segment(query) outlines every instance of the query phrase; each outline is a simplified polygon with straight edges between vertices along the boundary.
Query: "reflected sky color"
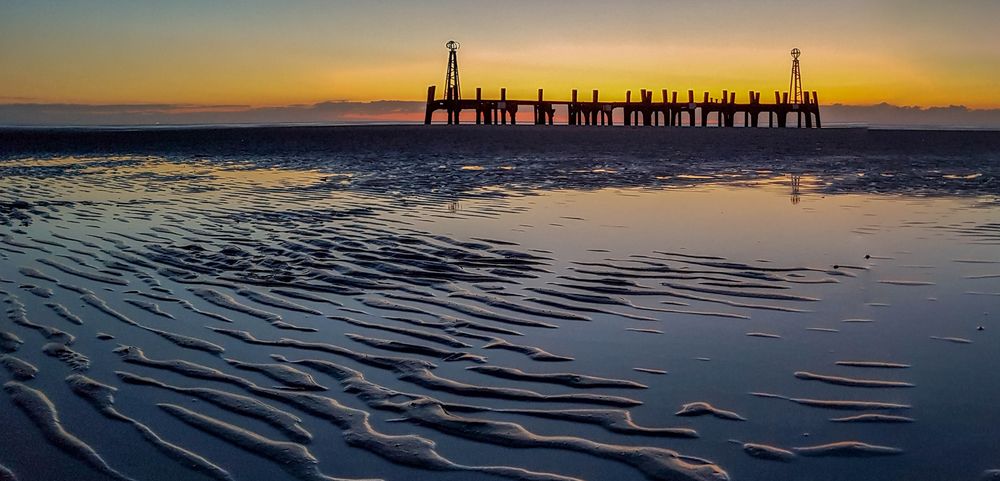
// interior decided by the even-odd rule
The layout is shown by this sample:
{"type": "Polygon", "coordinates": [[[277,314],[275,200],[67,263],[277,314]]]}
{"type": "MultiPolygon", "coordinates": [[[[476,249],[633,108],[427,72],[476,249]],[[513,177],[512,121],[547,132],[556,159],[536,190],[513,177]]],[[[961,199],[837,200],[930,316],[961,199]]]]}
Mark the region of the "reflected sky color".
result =
{"type": "Polygon", "coordinates": [[[857,104],[885,102],[907,105],[965,105],[978,108],[999,108],[1000,34],[993,24],[1000,15],[1000,1],[974,0],[952,3],[895,0],[826,2],[775,0],[762,2],[720,1],[531,2],[443,1],[426,2],[314,1],[274,2],[253,1],[173,2],[97,0],[88,2],[5,2],[0,8],[0,102],[155,103],[278,105],[328,100],[423,99],[426,86],[443,82],[446,53],[443,43],[453,37],[463,42],[460,59],[467,96],[479,85],[490,92],[505,86],[513,97],[531,97],[539,86],[556,96],[568,96],[569,89],[601,89],[604,99],[624,98],[625,89],[736,90],[743,99],[748,90],[787,90],[791,46],[801,47],[804,87],[820,92],[822,102],[857,104]]]}
{"type": "MultiPolygon", "coordinates": [[[[642,401],[628,411],[641,426],[690,426],[700,439],[631,438],[576,423],[504,413],[462,415],[521,423],[533,432],[629,445],[656,445],[720,463],[734,479],[816,480],[903,479],[912,472],[934,472],[932,479],[973,479],[994,465],[998,433],[980,427],[995,415],[1000,384],[988,381],[998,363],[996,299],[1000,292],[996,195],[913,195],[894,191],[838,194],[832,176],[868,176],[868,172],[814,172],[802,165],[801,176],[761,166],[750,177],[719,171],[681,169],[660,175],[658,187],[558,188],[509,188],[489,184],[454,196],[434,188],[442,179],[487,175],[491,169],[523,169],[531,163],[522,157],[505,164],[487,158],[433,166],[434,177],[416,176],[371,190],[363,182],[370,167],[329,164],[326,171],[266,168],[272,157],[239,164],[201,153],[198,160],[124,156],[19,158],[2,162],[4,192],[27,201],[71,199],[95,202],[59,205],[3,238],[0,272],[18,279],[6,289],[20,293],[44,282],[56,288],[51,298],[27,293],[19,296],[31,318],[43,320],[50,301],[69,306],[88,322],[76,327],[76,349],[94,356],[88,376],[110,380],[122,365],[111,345],[141,346],[161,359],[176,358],[227,369],[224,359],[156,343],[151,334],[89,309],[69,283],[87,285],[118,312],[145,321],[150,316],[125,298],[150,290],[163,307],[180,314],[180,298],[235,318],[230,326],[273,339],[281,335],[248,314],[198,299],[190,279],[163,274],[187,265],[208,271],[199,283],[213,282],[212,257],[174,257],[170,267],[121,274],[132,283],[119,291],[79,276],[104,254],[160,263],[158,252],[240,252],[249,266],[217,271],[235,279],[211,288],[246,297],[226,284],[262,266],[299,270],[317,287],[322,273],[343,269],[359,279],[396,266],[417,273],[438,252],[495,253],[507,260],[532,253],[531,276],[476,283],[444,277],[427,296],[441,301],[480,291],[529,304],[528,297],[649,316],[644,320],[588,310],[591,322],[561,319],[556,330],[525,327],[516,341],[575,359],[561,365],[539,366],[515,351],[489,350],[489,363],[534,372],[574,372],[644,383],[647,390],[607,391],[642,401]],[[787,448],[853,439],[904,450],[902,456],[807,458],[781,464],[749,456],[727,439],[753,440],[787,448]],[[854,413],[794,404],[750,394],[766,392],[812,399],[901,403],[916,420],[906,424],[830,422],[831,417],[854,413]],[[680,405],[700,400],[745,415],[748,423],[674,416],[680,405]],[[909,389],[864,388],[804,380],[797,371],[913,384],[909,389]],[[622,288],[632,306],[566,300],[543,291],[601,293],[583,286],[622,288]],[[44,269],[66,283],[29,277],[22,268],[40,260],[36,242],[48,249],[46,257],[80,264],[80,270],[44,269]],[[835,364],[843,360],[905,363],[911,369],[873,370],[835,364]],[[116,344],[97,340],[84,329],[107,329],[116,344]],[[637,310],[634,305],[687,311],[637,310]],[[667,371],[656,377],[635,367],[667,371]]],[[[500,463],[561,472],[585,479],[636,479],[627,463],[553,449],[515,449],[400,423],[397,411],[368,408],[353,391],[334,388],[338,403],[370,411],[371,425],[383,432],[427,435],[443,453],[469,463],[500,463]]],[[[112,466],[127,466],[137,479],[169,480],[173,463],[141,463],[157,473],[144,476],[125,461],[147,445],[94,434],[102,420],[64,384],[55,360],[27,344],[47,342],[33,334],[16,354],[43,367],[31,386],[44,387],[69,427],[85,436],[112,466]]],[[[168,400],[219,416],[184,393],[167,394],[124,384],[115,397],[133,414],[188,446],[199,447],[241,479],[243,473],[279,472],[278,461],[247,453],[191,429],[172,431],[156,404],[168,400]]],[[[353,344],[345,335],[359,333],[406,342],[429,326],[405,334],[338,321],[344,317],[393,326],[400,314],[363,302],[386,295],[375,287],[358,294],[323,294],[346,309],[284,315],[318,330],[287,336],[331,345],[353,344]]],[[[325,470],[354,478],[425,479],[425,473],[342,443],[340,430],[284,401],[318,437],[308,446],[325,470]]],[[[240,342],[214,331],[198,316],[184,314],[162,324],[182,335],[219,341],[229,358],[268,362],[271,354],[330,358],[363,371],[369,381],[406,392],[429,389],[346,355],[240,342]]],[[[10,443],[5,460],[46,459],[45,468],[61,472],[45,479],[71,479],[51,443],[10,443]]],[[[439,362],[435,375],[470,384],[517,387],[517,380],[485,380],[463,362],[439,362]]],[[[16,409],[0,410],[0,421],[14,433],[32,433],[31,421],[16,409]]],[[[992,171],[913,169],[897,174],[973,179],[992,171]]],[[[567,172],[584,177],[625,175],[620,168],[598,166],[567,172]]],[[[532,401],[483,397],[475,403],[522,408],[532,401]]],[[[466,395],[433,389],[442,401],[470,404],[466,395]]],[[[469,475],[434,472],[433,479],[465,481],[469,475]]],[[[405,315],[411,319],[437,319],[434,308],[405,315]]],[[[542,393],[564,393],[568,386],[530,386],[542,393]]],[[[150,366],[138,366],[152,376],[178,376],[150,366]]],[[[429,286],[408,288],[408,306],[429,286]]],[[[240,426],[265,428],[232,412],[240,426]]],[[[184,386],[215,381],[180,378],[184,386]]]]}

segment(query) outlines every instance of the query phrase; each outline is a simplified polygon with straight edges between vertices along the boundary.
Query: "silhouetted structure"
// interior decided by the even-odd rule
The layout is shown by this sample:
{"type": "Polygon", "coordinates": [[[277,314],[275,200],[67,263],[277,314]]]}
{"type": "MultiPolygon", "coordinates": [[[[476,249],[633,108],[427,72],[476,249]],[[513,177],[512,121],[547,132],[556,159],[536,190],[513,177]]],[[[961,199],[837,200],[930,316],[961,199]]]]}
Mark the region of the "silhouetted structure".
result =
{"type": "MultiPolygon", "coordinates": [[[[790,52],[793,60],[792,63],[789,92],[792,104],[797,106],[803,104],[803,96],[799,58],[801,51],[797,48],[793,48],[790,52]]],[[[803,113],[801,109],[796,109],[798,127],[802,127],[803,113]]],[[[807,124],[810,122],[807,117],[807,124]]]]}
{"type": "Polygon", "coordinates": [[[798,48],[793,48],[790,53],[793,59],[792,64],[790,83],[789,90],[791,98],[791,102],[794,104],[799,104],[803,103],[803,97],[799,59],[801,52],[798,48]]]}
{"type": "Polygon", "coordinates": [[[445,45],[449,50],[449,55],[448,66],[446,76],[446,98],[450,100],[461,100],[461,93],[459,73],[457,58],[457,50],[461,47],[458,42],[452,40],[445,45]]]}
{"type": "Polygon", "coordinates": [[[450,41],[446,45],[449,50],[449,60],[444,99],[436,99],[436,86],[428,86],[424,124],[430,124],[435,110],[446,110],[448,114],[447,124],[459,124],[462,110],[475,110],[476,124],[496,125],[517,124],[517,113],[523,108],[532,110],[532,123],[538,125],[553,124],[556,106],[566,106],[569,125],[614,125],[615,111],[622,111],[625,126],[684,126],[708,126],[711,115],[716,116],[715,125],[722,127],[734,127],[736,116],[742,113],[744,127],[760,127],[760,114],[767,114],[768,127],[786,127],[788,113],[796,113],[800,128],[804,119],[806,128],[821,127],[817,92],[802,91],[798,71],[798,49],[793,49],[793,80],[791,85],[793,98],[789,98],[790,92],[774,91],[774,104],[761,103],[760,91],[749,91],[747,103],[736,103],[736,93],[724,89],[719,99],[712,98],[705,91],[701,101],[695,101],[694,90],[687,90],[687,98],[678,101],[678,91],[661,90],[662,98],[660,102],[653,102],[653,90],[641,89],[638,102],[632,102],[632,91],[626,91],[626,101],[599,101],[599,90],[593,90],[591,101],[580,101],[576,88],[571,93],[571,100],[544,100],[543,89],[538,89],[537,100],[509,100],[505,88],[501,88],[499,99],[483,99],[481,88],[477,88],[475,99],[463,100],[460,95],[456,49],[460,48],[458,42],[450,41]]]}

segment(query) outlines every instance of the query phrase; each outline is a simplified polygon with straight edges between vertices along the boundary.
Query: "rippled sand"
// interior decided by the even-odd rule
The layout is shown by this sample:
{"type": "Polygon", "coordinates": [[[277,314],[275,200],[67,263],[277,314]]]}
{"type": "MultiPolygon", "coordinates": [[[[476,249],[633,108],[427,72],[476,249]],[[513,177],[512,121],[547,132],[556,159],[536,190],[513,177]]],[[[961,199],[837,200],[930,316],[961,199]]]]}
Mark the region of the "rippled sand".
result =
{"type": "MultiPolygon", "coordinates": [[[[407,129],[374,148],[389,130],[346,129],[330,134],[340,142],[353,131],[354,142],[327,147],[309,131],[289,153],[235,147],[255,130],[226,131],[222,145],[196,130],[183,149],[154,155],[127,133],[118,147],[93,136],[79,152],[57,142],[45,153],[44,134],[5,132],[0,176],[0,362],[6,407],[0,411],[0,479],[332,479],[697,480],[974,479],[995,472],[1000,434],[981,428],[997,415],[995,299],[1000,291],[1000,231],[992,138],[974,132],[964,164],[954,166],[937,146],[906,168],[887,158],[849,159],[830,153],[787,168],[809,150],[789,152],[757,140],[758,158],[720,158],[683,143],[654,162],[637,152],[576,155],[564,145],[579,137],[555,136],[560,154],[536,146],[483,148],[481,155],[446,143],[440,152],[421,144],[408,153],[398,138],[423,139],[407,129]]],[[[846,150],[857,131],[809,138],[817,147],[846,150]]]]}

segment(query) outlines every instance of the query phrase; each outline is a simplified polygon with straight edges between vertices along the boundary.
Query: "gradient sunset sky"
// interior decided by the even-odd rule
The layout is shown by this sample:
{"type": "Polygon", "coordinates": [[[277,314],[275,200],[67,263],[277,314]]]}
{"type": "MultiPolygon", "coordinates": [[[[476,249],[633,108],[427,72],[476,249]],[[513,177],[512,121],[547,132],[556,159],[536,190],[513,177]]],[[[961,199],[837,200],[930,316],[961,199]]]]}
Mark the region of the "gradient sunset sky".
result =
{"type": "Polygon", "coordinates": [[[822,1],[791,0],[475,1],[358,0],[354,1],[156,0],[0,1],[0,103],[173,104],[272,106],[338,100],[423,100],[428,85],[443,83],[447,39],[461,41],[460,64],[465,95],[470,97],[478,85],[491,92],[505,86],[513,97],[531,97],[540,86],[553,97],[568,97],[570,89],[601,89],[603,99],[623,98],[625,89],[736,90],[742,100],[748,90],[787,90],[791,47],[801,48],[804,87],[818,91],[823,103],[923,105],[961,104],[974,108],[1000,108],[1000,1],[858,0],[822,1]]]}

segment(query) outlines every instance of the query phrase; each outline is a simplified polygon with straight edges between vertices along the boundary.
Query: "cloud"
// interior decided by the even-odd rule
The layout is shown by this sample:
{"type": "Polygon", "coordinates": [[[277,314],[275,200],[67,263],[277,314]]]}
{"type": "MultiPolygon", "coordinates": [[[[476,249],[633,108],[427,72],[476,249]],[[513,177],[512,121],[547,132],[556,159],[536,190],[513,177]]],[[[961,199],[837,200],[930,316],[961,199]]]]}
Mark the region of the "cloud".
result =
{"type": "Polygon", "coordinates": [[[0,104],[0,125],[17,126],[65,126],[191,124],[264,124],[287,123],[350,123],[373,122],[414,122],[422,119],[424,104],[420,102],[384,100],[369,102],[330,101],[313,104],[266,107],[255,107],[240,105],[139,104],[102,105],[18,103],[0,104]]]}
{"type": "Polygon", "coordinates": [[[973,109],[963,106],[931,107],[900,106],[883,103],[869,106],[852,106],[837,104],[822,107],[821,113],[826,124],[859,124],[877,126],[942,127],[955,128],[975,128],[1000,129],[1000,109],[973,109]]]}
{"type": "MultiPolygon", "coordinates": [[[[144,104],[105,104],[99,105],[73,104],[13,103],[0,104],[0,125],[19,126],[175,125],[317,123],[322,124],[378,122],[385,123],[409,123],[422,121],[424,102],[416,101],[381,100],[372,102],[329,101],[312,104],[260,107],[240,105],[144,104]]],[[[878,105],[856,106],[837,104],[823,106],[822,111],[824,125],[859,125],[892,127],[973,128],[1000,129],[1000,109],[971,109],[964,106],[932,107],[899,106],[883,103],[878,105]]]]}

